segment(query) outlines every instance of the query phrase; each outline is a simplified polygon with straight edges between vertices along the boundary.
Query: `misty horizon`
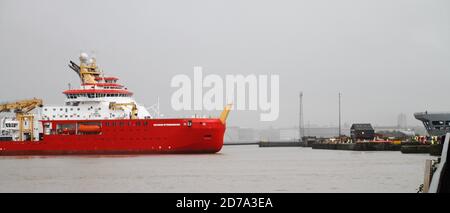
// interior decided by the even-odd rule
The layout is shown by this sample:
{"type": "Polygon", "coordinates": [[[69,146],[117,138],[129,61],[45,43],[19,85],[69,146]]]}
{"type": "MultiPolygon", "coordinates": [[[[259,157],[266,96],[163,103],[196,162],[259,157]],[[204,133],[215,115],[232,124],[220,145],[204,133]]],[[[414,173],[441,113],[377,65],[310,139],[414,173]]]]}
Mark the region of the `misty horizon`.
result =
{"type": "Polygon", "coordinates": [[[303,92],[304,124],[338,126],[338,93],[342,92],[342,124],[371,123],[375,126],[397,126],[397,116],[401,113],[406,114],[408,126],[422,126],[413,116],[414,112],[450,111],[450,99],[445,98],[450,72],[450,15],[447,11],[450,2],[417,0],[407,1],[244,1],[111,1],[107,3],[81,0],[73,1],[24,1],[0,0],[0,66],[3,88],[0,92],[0,102],[36,97],[42,98],[45,105],[62,105],[64,100],[63,90],[67,89],[69,82],[74,88],[80,84],[79,79],[67,65],[70,59],[77,62],[80,52],[94,52],[99,66],[108,75],[120,77],[119,82],[132,91],[137,102],[149,106],[155,103],[159,96],[162,114],[171,117],[204,114],[218,116],[221,111],[174,111],[170,104],[171,95],[176,89],[170,87],[171,78],[178,74],[193,76],[193,66],[202,66],[205,74],[230,75],[265,75],[276,74],[280,76],[280,117],[274,122],[259,122],[259,111],[231,111],[227,125],[258,128],[298,126],[299,92],[303,92]]]}

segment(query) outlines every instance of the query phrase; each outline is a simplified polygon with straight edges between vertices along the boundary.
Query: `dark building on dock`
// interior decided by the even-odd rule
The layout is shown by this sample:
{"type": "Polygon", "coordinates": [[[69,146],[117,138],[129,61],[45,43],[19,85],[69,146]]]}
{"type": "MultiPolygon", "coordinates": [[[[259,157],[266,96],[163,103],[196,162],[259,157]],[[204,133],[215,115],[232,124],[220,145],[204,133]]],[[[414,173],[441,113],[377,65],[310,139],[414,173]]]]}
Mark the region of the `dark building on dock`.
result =
{"type": "Polygon", "coordinates": [[[375,132],[371,124],[367,123],[364,123],[360,124],[352,124],[350,131],[350,135],[352,139],[354,142],[364,140],[373,140],[375,136],[375,132]]]}

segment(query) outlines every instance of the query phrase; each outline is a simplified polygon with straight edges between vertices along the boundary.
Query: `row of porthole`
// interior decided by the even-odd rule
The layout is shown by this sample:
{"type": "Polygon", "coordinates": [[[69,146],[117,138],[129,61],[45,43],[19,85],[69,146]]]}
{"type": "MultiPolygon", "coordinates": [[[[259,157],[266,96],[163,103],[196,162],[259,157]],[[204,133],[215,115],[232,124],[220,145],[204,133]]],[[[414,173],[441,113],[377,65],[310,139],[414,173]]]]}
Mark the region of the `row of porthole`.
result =
{"type": "MultiPolygon", "coordinates": [[[[63,118],[63,115],[59,115],[59,118],[63,118]]],[[[65,118],[68,118],[68,115],[64,115],[65,118]]],[[[56,115],[51,116],[54,118],[56,118],[56,115]]],[[[70,115],[70,118],[75,117],[72,115],[70,115]]],[[[79,115],[75,116],[79,118],[81,116],[79,115]]]]}
{"type": "Polygon", "coordinates": [[[131,97],[131,94],[105,94],[93,93],[91,93],[89,94],[70,95],[65,96],[69,99],[76,99],[80,97],[95,98],[113,97],[131,97]]]}
{"type": "MultiPolygon", "coordinates": [[[[159,145],[157,146],[152,146],[151,149],[153,150],[157,149],[162,150],[163,148],[163,146],[159,145]]],[[[167,146],[167,149],[170,149],[168,150],[172,149],[172,146],[168,145],[170,146],[167,146]]],[[[46,142],[43,142],[43,144],[46,144],[46,142]]],[[[1,147],[0,150],[2,150],[1,147]]],[[[2,149],[5,150],[7,149],[2,149]]]]}
{"type": "Polygon", "coordinates": [[[144,131],[146,132],[150,130],[149,128],[141,127],[135,127],[137,128],[129,129],[123,128],[113,129],[107,130],[103,130],[103,132],[107,132],[112,133],[120,131],[121,132],[127,131],[128,132],[132,132],[134,131],[139,132],[144,131]]]}
{"type": "Polygon", "coordinates": [[[16,123],[10,124],[12,123],[7,123],[6,122],[5,127],[10,127],[14,128],[17,127],[18,124],[16,123]]]}
{"type": "Polygon", "coordinates": [[[434,126],[434,129],[437,130],[450,130],[450,127],[448,126],[434,126]]]}
{"type": "Polygon", "coordinates": [[[104,125],[107,126],[142,126],[140,125],[144,126],[148,126],[148,122],[146,121],[145,121],[141,123],[140,121],[136,121],[132,122],[131,121],[127,122],[119,121],[121,122],[105,122],[104,125]]]}
{"type": "MultiPolygon", "coordinates": [[[[70,110],[70,111],[74,111],[74,108],[59,108],[59,111],[70,110]]],[[[48,108],[44,108],[44,111],[48,111],[48,108]]],[[[77,110],[78,111],[82,110],[80,108],[76,108],[77,110]]],[[[91,107],[89,108],[87,109],[89,110],[94,109],[91,107]]],[[[56,108],[52,108],[54,112],[55,110],[56,112],[56,108]]],[[[99,107],[98,110],[101,110],[101,107],[99,107]]]]}
{"type": "MultiPolygon", "coordinates": [[[[80,118],[80,115],[74,114],[76,115],[52,115],[52,118],[57,118],[55,117],[59,116],[59,118],[66,118],[70,117],[71,118],[75,117],[80,118]]],[[[91,116],[99,118],[103,116],[99,115],[93,115],[91,116]]]]}
{"type": "MultiPolygon", "coordinates": [[[[63,111],[67,109],[70,109],[68,110],[73,111],[74,108],[59,108],[59,111],[63,111]]],[[[48,108],[44,108],[44,111],[48,111],[48,108]]],[[[52,108],[54,112],[55,110],[56,112],[56,108],[52,108]]],[[[77,111],[80,111],[80,108],[77,108],[77,111]]]]}
{"type": "MultiPolygon", "coordinates": [[[[136,137],[138,138],[126,138],[128,139],[122,138],[117,138],[113,140],[126,141],[135,141],[133,140],[140,141],[157,140],[166,140],[169,138],[140,138],[136,137]]],[[[95,141],[101,140],[104,141],[110,141],[114,139],[109,138],[103,138],[97,139],[93,138],[90,140],[95,141]]],[[[89,140],[88,138],[87,140],[89,140]]]]}

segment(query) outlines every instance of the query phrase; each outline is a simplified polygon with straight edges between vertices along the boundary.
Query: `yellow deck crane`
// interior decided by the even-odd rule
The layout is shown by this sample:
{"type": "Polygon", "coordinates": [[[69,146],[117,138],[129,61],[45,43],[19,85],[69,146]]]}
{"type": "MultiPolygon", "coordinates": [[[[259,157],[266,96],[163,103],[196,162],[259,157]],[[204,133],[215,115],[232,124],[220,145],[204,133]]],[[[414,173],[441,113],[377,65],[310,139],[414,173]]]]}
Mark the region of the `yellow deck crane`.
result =
{"type": "Polygon", "coordinates": [[[219,118],[222,123],[225,124],[230,111],[232,108],[232,104],[227,104],[221,114],[219,118]]]}
{"type": "Polygon", "coordinates": [[[34,115],[30,113],[28,113],[37,107],[42,107],[43,103],[44,102],[40,99],[32,98],[34,99],[22,100],[18,101],[9,103],[6,103],[0,104],[0,113],[7,112],[14,112],[19,123],[19,140],[23,142],[23,134],[25,133],[29,133],[32,141],[34,138],[34,115]],[[29,122],[28,128],[25,128],[25,124],[24,126],[25,120],[29,122]]]}
{"type": "Polygon", "coordinates": [[[137,119],[138,111],[136,103],[132,102],[128,103],[120,103],[110,102],[109,108],[112,110],[124,110],[124,106],[125,107],[131,106],[131,119],[137,119]]]}

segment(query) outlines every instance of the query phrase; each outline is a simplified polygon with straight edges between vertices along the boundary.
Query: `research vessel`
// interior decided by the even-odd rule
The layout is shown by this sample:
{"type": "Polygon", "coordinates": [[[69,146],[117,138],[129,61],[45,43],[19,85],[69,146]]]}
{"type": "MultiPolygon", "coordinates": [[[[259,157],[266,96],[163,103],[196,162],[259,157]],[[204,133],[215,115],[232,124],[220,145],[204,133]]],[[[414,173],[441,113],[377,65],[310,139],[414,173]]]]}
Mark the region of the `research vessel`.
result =
{"type": "Polygon", "coordinates": [[[70,88],[62,92],[66,97],[65,104],[61,106],[45,106],[42,100],[37,98],[6,103],[0,103],[0,113],[6,114],[0,120],[0,155],[57,155],[80,154],[139,154],[162,153],[214,153],[220,151],[223,145],[223,139],[226,126],[226,119],[231,108],[228,104],[218,118],[199,118],[195,117],[183,118],[160,118],[152,117],[146,108],[135,101],[132,92],[118,82],[118,78],[104,75],[97,65],[95,58],[83,53],[79,56],[80,64],[70,61],[69,67],[76,73],[82,83],[79,88],[70,88]]]}

